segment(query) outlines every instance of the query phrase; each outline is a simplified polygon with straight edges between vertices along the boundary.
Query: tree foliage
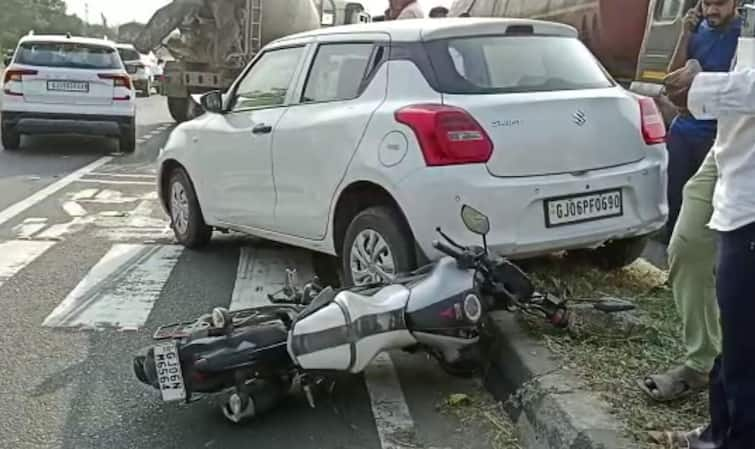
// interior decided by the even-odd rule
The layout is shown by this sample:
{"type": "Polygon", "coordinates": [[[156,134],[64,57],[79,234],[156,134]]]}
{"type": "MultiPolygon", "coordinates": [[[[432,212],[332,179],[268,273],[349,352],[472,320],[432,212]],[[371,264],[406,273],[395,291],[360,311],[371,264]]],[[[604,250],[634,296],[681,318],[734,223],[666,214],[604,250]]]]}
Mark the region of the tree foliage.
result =
{"type": "Polygon", "coordinates": [[[79,16],[66,14],[66,5],[64,0],[0,0],[0,50],[4,49],[15,48],[19,38],[32,30],[37,34],[62,34],[69,32],[75,35],[82,35],[101,38],[105,36],[115,38],[115,32],[101,25],[86,24],[79,16]]]}

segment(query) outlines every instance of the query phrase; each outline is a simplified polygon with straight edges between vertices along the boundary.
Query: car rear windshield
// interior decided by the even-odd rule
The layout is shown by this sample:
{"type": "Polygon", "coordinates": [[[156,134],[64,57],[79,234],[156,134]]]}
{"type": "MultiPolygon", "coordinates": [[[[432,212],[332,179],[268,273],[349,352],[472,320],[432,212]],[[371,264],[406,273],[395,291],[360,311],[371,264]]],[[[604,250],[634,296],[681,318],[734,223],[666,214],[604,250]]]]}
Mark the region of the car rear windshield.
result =
{"type": "Polygon", "coordinates": [[[541,92],[612,87],[613,82],[587,48],[576,38],[549,36],[485,36],[448,39],[432,41],[427,44],[431,61],[436,73],[440,89],[445,93],[454,94],[516,93],[541,92]]]}
{"type": "Polygon", "coordinates": [[[112,48],[88,44],[69,42],[27,42],[20,45],[15,62],[24,65],[84,69],[117,69],[121,67],[117,52],[112,48]]]}
{"type": "Polygon", "coordinates": [[[137,52],[133,50],[127,49],[119,49],[118,51],[123,61],[136,61],[140,60],[140,54],[137,52]]]}

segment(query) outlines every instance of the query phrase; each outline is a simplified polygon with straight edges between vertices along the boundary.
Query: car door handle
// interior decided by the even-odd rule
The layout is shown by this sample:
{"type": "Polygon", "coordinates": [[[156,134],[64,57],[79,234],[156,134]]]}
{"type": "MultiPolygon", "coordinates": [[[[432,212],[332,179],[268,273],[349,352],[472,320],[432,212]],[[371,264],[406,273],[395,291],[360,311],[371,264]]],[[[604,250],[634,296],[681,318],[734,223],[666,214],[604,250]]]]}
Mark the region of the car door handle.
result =
{"type": "Polygon", "coordinates": [[[252,134],[266,134],[271,132],[272,130],[272,126],[267,125],[263,124],[258,124],[260,125],[256,125],[252,130],[252,134]]]}

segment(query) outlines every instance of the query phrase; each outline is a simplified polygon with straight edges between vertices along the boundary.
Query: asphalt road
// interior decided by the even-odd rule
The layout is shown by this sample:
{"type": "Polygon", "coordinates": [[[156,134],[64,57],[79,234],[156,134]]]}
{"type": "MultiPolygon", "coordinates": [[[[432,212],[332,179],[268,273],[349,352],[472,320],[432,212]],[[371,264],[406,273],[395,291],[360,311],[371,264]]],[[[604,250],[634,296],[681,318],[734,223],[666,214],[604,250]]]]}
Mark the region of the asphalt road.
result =
{"type": "Polygon", "coordinates": [[[235,235],[217,237],[206,251],[191,251],[175,245],[154,191],[154,160],[172,125],[162,96],[139,100],[137,153],[130,155],[117,154],[117,144],[99,139],[45,137],[26,140],[19,152],[0,151],[0,392],[0,448],[128,449],[213,448],[307,449],[476,448],[490,447],[484,427],[441,413],[436,406],[450,394],[480,392],[478,381],[454,379],[440,372],[435,363],[420,355],[393,354],[372,365],[364,376],[341,376],[333,394],[311,410],[302,396],[294,396],[268,414],[242,426],[226,423],[217,405],[208,400],[187,405],[161,404],[155,393],[139,384],[131,372],[131,354],[150,343],[150,336],[159,324],[193,318],[215,306],[239,306],[261,302],[260,292],[278,288],[283,279],[282,267],[293,265],[303,272],[310,270],[308,253],[235,235]]]}

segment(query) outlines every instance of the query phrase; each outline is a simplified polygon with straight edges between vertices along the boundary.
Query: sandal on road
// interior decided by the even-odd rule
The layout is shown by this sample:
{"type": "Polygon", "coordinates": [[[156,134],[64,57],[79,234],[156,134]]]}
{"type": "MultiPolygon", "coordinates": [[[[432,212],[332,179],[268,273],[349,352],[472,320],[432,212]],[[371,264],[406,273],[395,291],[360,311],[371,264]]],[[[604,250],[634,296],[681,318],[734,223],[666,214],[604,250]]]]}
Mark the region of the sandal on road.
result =
{"type": "Polygon", "coordinates": [[[708,375],[696,371],[684,365],[674,368],[662,374],[651,375],[642,380],[638,381],[640,388],[652,399],[659,402],[667,402],[679,399],[704,390],[708,384],[708,375]]]}

